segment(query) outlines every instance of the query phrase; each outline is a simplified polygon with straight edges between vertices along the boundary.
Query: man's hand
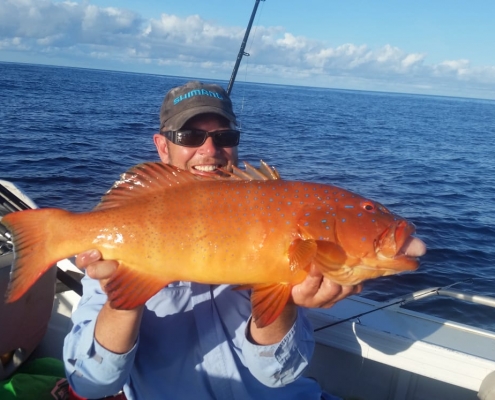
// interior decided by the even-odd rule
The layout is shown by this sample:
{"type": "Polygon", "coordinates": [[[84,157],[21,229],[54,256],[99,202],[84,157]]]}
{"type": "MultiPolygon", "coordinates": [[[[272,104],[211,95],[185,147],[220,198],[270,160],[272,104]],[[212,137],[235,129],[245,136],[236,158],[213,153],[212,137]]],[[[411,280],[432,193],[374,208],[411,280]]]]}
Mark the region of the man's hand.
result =
{"type": "Polygon", "coordinates": [[[361,293],[362,288],[362,284],[350,286],[342,286],[326,278],[314,267],[312,267],[309,272],[305,280],[292,288],[292,301],[297,305],[309,308],[329,308],[339,301],[350,295],[361,293]]]}
{"type": "MultiPolygon", "coordinates": [[[[103,306],[98,316],[95,331],[95,338],[97,342],[111,352],[123,354],[127,352],[133,347],[136,342],[144,306],[140,306],[132,310],[119,310],[112,307],[108,301],[103,306]]],[[[86,270],[87,275],[93,279],[99,280],[103,291],[105,291],[105,286],[111,276],[118,269],[118,262],[114,260],[102,260],[102,254],[97,250],[89,250],[78,255],[76,259],[76,266],[82,270],[86,270]]]]}
{"type": "Polygon", "coordinates": [[[89,250],[79,254],[76,258],[76,265],[80,270],[85,270],[88,276],[93,279],[99,280],[102,288],[105,292],[105,286],[108,280],[118,267],[118,262],[114,260],[102,260],[102,256],[100,252],[94,249],[95,250],[89,250]]]}
{"type": "Polygon", "coordinates": [[[250,327],[250,335],[249,339],[255,343],[262,345],[266,345],[279,342],[291,328],[297,316],[297,306],[312,308],[326,308],[330,307],[347,296],[361,292],[362,288],[362,284],[351,286],[341,286],[324,277],[315,267],[312,267],[309,272],[305,280],[292,288],[292,299],[288,303],[280,315],[272,324],[262,328],[258,328],[252,319],[250,327]]]}

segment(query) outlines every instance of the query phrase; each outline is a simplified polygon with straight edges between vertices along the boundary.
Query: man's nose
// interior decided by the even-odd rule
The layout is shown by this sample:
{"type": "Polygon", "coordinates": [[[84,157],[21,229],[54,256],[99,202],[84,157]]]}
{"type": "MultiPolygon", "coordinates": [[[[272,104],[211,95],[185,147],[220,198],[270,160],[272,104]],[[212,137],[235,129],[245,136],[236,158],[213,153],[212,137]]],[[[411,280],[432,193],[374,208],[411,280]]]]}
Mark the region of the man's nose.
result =
{"type": "Polygon", "coordinates": [[[219,149],[214,143],[212,137],[208,137],[205,142],[198,150],[201,154],[204,154],[213,155],[217,153],[219,149]]]}

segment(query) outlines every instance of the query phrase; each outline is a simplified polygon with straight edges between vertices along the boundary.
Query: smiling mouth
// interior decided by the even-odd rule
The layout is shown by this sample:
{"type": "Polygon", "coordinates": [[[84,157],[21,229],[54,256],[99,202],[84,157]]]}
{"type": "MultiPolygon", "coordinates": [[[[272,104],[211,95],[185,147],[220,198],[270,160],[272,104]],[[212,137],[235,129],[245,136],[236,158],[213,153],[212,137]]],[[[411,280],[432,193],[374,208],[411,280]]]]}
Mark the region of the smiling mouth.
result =
{"type": "Polygon", "coordinates": [[[197,171],[206,172],[213,172],[217,170],[217,169],[221,167],[220,165],[196,165],[198,166],[193,166],[193,169],[197,171]]]}

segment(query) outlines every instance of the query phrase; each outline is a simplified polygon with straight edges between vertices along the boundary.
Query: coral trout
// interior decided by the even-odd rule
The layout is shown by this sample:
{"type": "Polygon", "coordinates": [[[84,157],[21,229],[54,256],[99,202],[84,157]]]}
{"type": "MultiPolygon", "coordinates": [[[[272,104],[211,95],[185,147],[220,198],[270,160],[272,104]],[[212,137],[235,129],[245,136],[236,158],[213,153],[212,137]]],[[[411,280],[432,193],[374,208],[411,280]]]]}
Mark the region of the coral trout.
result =
{"type": "Polygon", "coordinates": [[[44,272],[57,261],[92,248],[98,249],[105,259],[117,259],[120,265],[105,287],[113,308],[131,309],[144,303],[167,284],[174,281],[191,281],[208,284],[229,284],[252,288],[253,317],[258,326],[266,326],[275,320],[289,300],[292,287],[304,280],[312,266],[318,268],[324,276],[342,285],[354,285],[364,280],[417,269],[418,259],[410,256],[402,249],[416,240],[416,247],[425,247],[419,239],[410,237],[416,231],[412,224],[387,210],[383,205],[338,187],[321,184],[280,180],[274,173],[268,180],[263,172],[260,177],[266,180],[203,178],[172,166],[160,163],[145,163],[134,167],[122,175],[92,212],[73,213],[59,209],[36,209],[7,214],[2,221],[12,233],[15,252],[7,301],[12,302],[20,298],[44,272]]]}

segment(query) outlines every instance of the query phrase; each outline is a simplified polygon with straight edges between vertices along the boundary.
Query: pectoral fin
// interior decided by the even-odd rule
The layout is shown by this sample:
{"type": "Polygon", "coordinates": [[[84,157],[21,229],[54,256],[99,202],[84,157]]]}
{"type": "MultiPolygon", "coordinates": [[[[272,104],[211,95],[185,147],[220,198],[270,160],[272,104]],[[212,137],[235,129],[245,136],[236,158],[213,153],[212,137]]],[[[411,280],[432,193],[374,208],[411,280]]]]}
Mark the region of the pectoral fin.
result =
{"type": "Polygon", "coordinates": [[[334,243],[329,241],[323,241],[319,240],[315,241],[317,248],[316,254],[314,258],[314,262],[317,267],[324,275],[326,271],[334,271],[339,269],[346,263],[347,255],[340,245],[334,243]]]}
{"type": "Polygon", "coordinates": [[[289,258],[289,264],[292,271],[295,271],[301,269],[306,269],[310,264],[313,260],[317,252],[317,242],[312,239],[302,240],[304,239],[295,239],[290,245],[288,254],[289,258]]]}
{"type": "Polygon", "coordinates": [[[130,310],[144,304],[161,289],[169,284],[169,281],[161,280],[157,280],[156,276],[145,274],[137,271],[131,268],[121,264],[116,271],[110,278],[105,288],[109,299],[113,308],[130,310]]]}

